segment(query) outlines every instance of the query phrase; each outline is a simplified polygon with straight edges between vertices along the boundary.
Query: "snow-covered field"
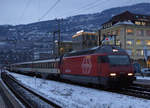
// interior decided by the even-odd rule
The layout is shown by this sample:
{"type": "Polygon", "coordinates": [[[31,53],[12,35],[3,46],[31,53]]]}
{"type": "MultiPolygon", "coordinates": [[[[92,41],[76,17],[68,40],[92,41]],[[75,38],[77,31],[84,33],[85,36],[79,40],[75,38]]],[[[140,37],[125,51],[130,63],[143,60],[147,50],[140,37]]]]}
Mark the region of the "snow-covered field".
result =
{"type": "Polygon", "coordinates": [[[60,82],[57,82],[49,80],[45,80],[22,75],[11,73],[11,74],[23,83],[28,86],[29,86],[39,92],[44,96],[45,96],[49,99],[54,101],[64,108],[150,108],[150,100],[147,100],[129,96],[113,93],[108,92],[91,88],[88,88],[75,85],[68,84],[60,82]]]}

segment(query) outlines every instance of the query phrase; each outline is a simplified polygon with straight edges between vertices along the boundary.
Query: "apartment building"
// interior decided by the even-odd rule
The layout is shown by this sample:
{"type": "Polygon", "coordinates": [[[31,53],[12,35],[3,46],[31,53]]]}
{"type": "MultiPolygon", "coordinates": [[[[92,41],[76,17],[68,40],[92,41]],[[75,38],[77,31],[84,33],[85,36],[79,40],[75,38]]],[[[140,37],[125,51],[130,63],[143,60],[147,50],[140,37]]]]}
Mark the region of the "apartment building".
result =
{"type": "MultiPolygon", "coordinates": [[[[114,43],[115,44],[125,49],[131,57],[131,58],[135,60],[144,59],[144,52],[146,49],[147,55],[150,55],[150,16],[135,14],[127,11],[125,12],[115,16],[110,20],[102,25],[102,27],[99,31],[99,39],[103,45],[102,41],[103,42],[108,36],[108,38],[113,36],[114,41],[113,45],[114,43]]],[[[104,41],[104,44],[108,44],[112,44],[111,42],[107,41],[106,42],[106,43],[104,41]]]]}

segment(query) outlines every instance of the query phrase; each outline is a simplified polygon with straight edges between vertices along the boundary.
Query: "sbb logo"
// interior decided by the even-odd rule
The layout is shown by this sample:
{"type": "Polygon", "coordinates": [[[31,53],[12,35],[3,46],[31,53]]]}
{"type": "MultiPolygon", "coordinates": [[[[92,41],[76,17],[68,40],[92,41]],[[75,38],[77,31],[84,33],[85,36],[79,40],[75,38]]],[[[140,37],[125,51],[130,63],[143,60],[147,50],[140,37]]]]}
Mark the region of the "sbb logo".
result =
{"type": "Polygon", "coordinates": [[[83,58],[82,65],[81,63],[82,71],[84,74],[89,74],[91,70],[92,67],[91,58],[90,56],[85,56],[87,57],[83,58]]]}

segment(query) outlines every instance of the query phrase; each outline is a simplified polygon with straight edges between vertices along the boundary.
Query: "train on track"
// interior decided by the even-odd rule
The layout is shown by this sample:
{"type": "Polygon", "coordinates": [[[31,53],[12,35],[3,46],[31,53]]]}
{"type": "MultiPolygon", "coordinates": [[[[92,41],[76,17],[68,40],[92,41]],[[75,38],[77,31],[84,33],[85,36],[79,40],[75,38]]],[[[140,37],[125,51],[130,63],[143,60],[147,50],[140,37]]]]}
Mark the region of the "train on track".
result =
{"type": "Polygon", "coordinates": [[[9,70],[12,71],[22,73],[24,74],[45,75],[52,78],[58,79],[69,80],[69,81],[82,83],[100,85],[107,87],[118,86],[123,85],[130,85],[135,79],[134,73],[134,69],[130,58],[129,56],[124,49],[119,48],[121,47],[113,46],[98,46],[100,47],[96,47],[86,50],[78,51],[74,51],[66,54],[56,59],[43,60],[33,61],[29,62],[17,63],[10,65],[9,70]]]}

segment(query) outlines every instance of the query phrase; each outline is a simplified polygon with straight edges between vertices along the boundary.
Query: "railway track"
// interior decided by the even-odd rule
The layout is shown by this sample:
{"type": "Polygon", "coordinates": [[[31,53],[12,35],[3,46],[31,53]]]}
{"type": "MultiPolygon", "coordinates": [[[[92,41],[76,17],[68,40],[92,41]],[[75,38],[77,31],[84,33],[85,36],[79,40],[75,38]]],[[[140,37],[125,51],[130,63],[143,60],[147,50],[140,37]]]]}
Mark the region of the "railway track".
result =
{"type": "Polygon", "coordinates": [[[12,76],[9,74],[5,72],[4,71],[1,75],[2,79],[9,88],[21,102],[26,108],[61,108],[60,106],[53,102],[47,99],[31,90],[23,85],[19,82],[12,76]]]}
{"type": "Polygon", "coordinates": [[[118,93],[127,95],[136,97],[141,98],[148,99],[149,101],[150,97],[150,87],[137,84],[134,84],[126,88],[121,88],[121,89],[116,91],[116,90],[114,91],[118,93]]]}
{"type": "MultiPolygon", "coordinates": [[[[150,99],[150,86],[148,86],[137,84],[133,84],[132,86],[125,88],[123,88],[115,90],[107,90],[103,88],[99,88],[99,86],[95,86],[83,85],[90,88],[91,88],[91,87],[96,89],[100,89],[106,91],[117,93],[131,96],[138,97],[139,98],[150,99]]],[[[80,85],[82,84],[77,84],[72,82],[71,84],[69,81],[70,84],[80,85]]],[[[66,83],[68,83],[67,81],[66,83]]]]}

